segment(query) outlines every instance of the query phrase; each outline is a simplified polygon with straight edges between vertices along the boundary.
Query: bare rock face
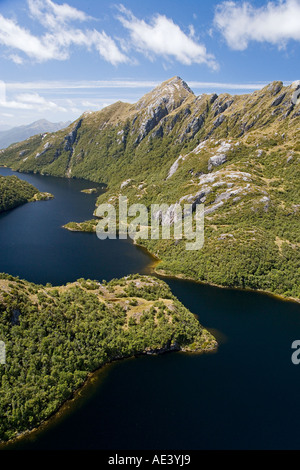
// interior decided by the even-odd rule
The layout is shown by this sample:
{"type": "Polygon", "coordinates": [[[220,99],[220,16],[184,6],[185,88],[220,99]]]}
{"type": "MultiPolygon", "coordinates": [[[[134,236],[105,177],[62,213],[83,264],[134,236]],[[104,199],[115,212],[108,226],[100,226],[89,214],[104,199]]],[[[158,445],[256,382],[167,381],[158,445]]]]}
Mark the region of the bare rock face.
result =
{"type": "Polygon", "coordinates": [[[189,122],[181,136],[180,141],[181,142],[183,142],[187,136],[192,139],[195,135],[201,128],[204,124],[205,120],[205,114],[203,114],[199,116],[194,116],[190,122],[189,122]]]}
{"type": "Polygon", "coordinates": [[[234,101],[232,98],[224,97],[226,98],[220,97],[218,97],[220,98],[215,100],[213,105],[212,108],[215,117],[222,113],[232,105],[234,101]]]}
{"type": "MultiPolygon", "coordinates": [[[[145,160],[147,170],[156,172],[156,164],[161,165],[161,174],[167,181],[180,169],[182,179],[187,174],[191,181],[206,172],[214,172],[223,166],[227,169],[231,164],[231,160],[237,160],[238,153],[246,153],[249,145],[253,146],[253,157],[264,159],[270,146],[268,140],[274,144],[286,145],[289,152],[288,142],[297,142],[299,127],[298,118],[300,114],[300,79],[289,86],[283,86],[282,82],[276,81],[255,92],[243,95],[217,94],[202,94],[197,97],[180,77],[173,77],[155,88],[144,96],[135,104],[117,102],[99,111],[85,113],[67,129],[42,136],[38,136],[0,152],[0,164],[13,165],[19,170],[51,173],[59,171],[62,176],[83,176],[89,178],[94,170],[97,178],[106,178],[113,169],[117,179],[120,172],[119,186],[136,172],[135,159],[137,157],[137,168],[142,168],[145,160]],[[238,152],[233,151],[236,139],[240,139],[242,146],[238,152]],[[231,150],[225,146],[231,142],[231,150]],[[285,137],[279,138],[285,130],[285,137]],[[53,165],[54,160],[58,160],[57,164],[53,165]],[[191,163],[185,163],[190,159],[191,163]]],[[[288,163],[293,164],[291,158],[288,163]]],[[[178,177],[173,178],[175,183],[178,177]]]]}
{"type": "Polygon", "coordinates": [[[226,154],[220,154],[214,156],[209,159],[208,168],[208,170],[211,170],[213,167],[218,166],[219,166],[225,163],[227,159],[226,154]]]}
{"type": "Polygon", "coordinates": [[[145,110],[138,130],[138,136],[136,140],[137,145],[142,140],[158,125],[161,120],[171,112],[176,109],[189,97],[194,95],[193,93],[186,83],[180,77],[175,77],[159,85],[151,92],[147,94],[140,100],[138,102],[136,106],[137,111],[145,110]]]}
{"type": "Polygon", "coordinates": [[[282,102],[286,95],[286,93],[284,93],[280,94],[272,103],[271,106],[278,106],[282,102]]]}
{"type": "Polygon", "coordinates": [[[214,167],[219,166],[223,164],[227,161],[227,152],[230,150],[231,146],[230,142],[222,142],[217,151],[216,154],[211,157],[210,158],[208,162],[208,170],[211,171],[214,167]]]}
{"type": "Polygon", "coordinates": [[[276,82],[272,82],[269,86],[268,84],[268,91],[272,93],[271,94],[272,96],[276,96],[281,90],[283,86],[283,82],[281,81],[274,81],[276,82]]]}
{"type": "Polygon", "coordinates": [[[75,125],[72,130],[65,138],[65,143],[64,150],[72,152],[72,148],[76,140],[77,136],[78,129],[80,128],[82,123],[82,119],[80,119],[75,125]]]}

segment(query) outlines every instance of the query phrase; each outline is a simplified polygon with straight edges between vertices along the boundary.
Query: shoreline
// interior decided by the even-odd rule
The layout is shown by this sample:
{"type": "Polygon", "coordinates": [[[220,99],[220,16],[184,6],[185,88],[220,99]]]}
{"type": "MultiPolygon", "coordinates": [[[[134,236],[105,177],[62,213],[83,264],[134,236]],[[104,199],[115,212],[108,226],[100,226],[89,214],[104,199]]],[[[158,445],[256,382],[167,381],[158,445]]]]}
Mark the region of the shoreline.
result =
{"type": "MultiPolygon", "coordinates": [[[[248,287],[243,288],[241,287],[229,286],[217,284],[207,281],[200,281],[188,276],[184,275],[185,274],[168,273],[165,271],[158,268],[159,264],[163,261],[150,251],[143,245],[141,245],[134,240],[132,240],[132,243],[145,253],[152,258],[152,262],[147,264],[147,268],[150,269],[150,274],[153,273],[157,275],[165,278],[183,280],[203,285],[206,285],[218,288],[226,289],[230,289],[247,292],[259,293],[270,296],[282,301],[297,303],[300,304],[300,299],[292,297],[286,297],[282,295],[269,291],[262,289],[255,289],[248,287]]],[[[88,231],[83,229],[73,228],[68,227],[65,225],[61,227],[72,232],[95,233],[95,230],[88,231]]],[[[79,225],[83,223],[78,223],[79,225]]]]}
{"type": "Polygon", "coordinates": [[[295,298],[291,297],[285,297],[279,294],[273,293],[273,292],[260,289],[244,288],[231,286],[227,286],[215,284],[207,281],[202,281],[196,280],[191,277],[186,276],[182,274],[169,274],[162,270],[154,269],[155,274],[162,277],[171,279],[182,280],[218,288],[230,290],[235,290],[239,291],[244,292],[258,293],[276,298],[278,300],[287,302],[300,303],[300,299],[295,298]]]}
{"type": "MultiPolygon", "coordinates": [[[[152,258],[152,262],[146,265],[149,270],[150,268],[150,273],[163,277],[167,279],[173,279],[184,280],[195,283],[223,289],[231,289],[245,292],[249,292],[258,293],[270,296],[275,298],[281,301],[297,303],[298,304],[300,303],[300,299],[292,297],[286,297],[282,295],[269,291],[262,289],[255,289],[248,287],[243,288],[241,287],[229,286],[217,284],[207,281],[201,281],[197,280],[192,277],[187,276],[183,274],[167,273],[167,272],[158,268],[159,264],[163,261],[150,251],[143,245],[141,245],[134,240],[133,239],[132,243],[145,253],[152,258]]],[[[92,233],[96,233],[93,231],[82,230],[75,228],[70,228],[65,225],[66,226],[61,227],[71,232],[92,233]]]]}
{"type": "MultiPolygon", "coordinates": [[[[0,164],[0,169],[5,168],[10,170],[15,173],[27,175],[36,175],[44,177],[50,177],[69,180],[71,179],[80,181],[84,181],[96,185],[94,184],[99,185],[99,188],[103,189],[105,193],[106,192],[108,188],[107,184],[96,181],[90,180],[86,178],[82,178],[73,176],[67,177],[69,176],[54,176],[50,174],[44,174],[38,171],[30,171],[32,170],[25,171],[17,170],[9,166],[2,164],[0,164]]],[[[0,153],[1,151],[6,149],[0,149],[0,153]]]]}
{"type": "Polygon", "coordinates": [[[76,402],[81,399],[80,394],[85,392],[88,387],[93,385],[93,382],[97,380],[96,374],[105,373],[105,368],[107,368],[114,363],[113,361],[103,365],[98,369],[92,372],[89,372],[86,378],[80,387],[73,392],[71,396],[64,401],[56,411],[55,411],[47,418],[40,423],[40,425],[32,429],[24,431],[20,433],[16,436],[12,438],[7,441],[0,441],[0,451],[5,450],[10,450],[9,447],[14,445],[23,440],[29,439],[35,434],[42,433],[44,429],[53,425],[65,416],[71,411],[71,407],[76,405],[76,402]]]}
{"type": "MultiPolygon", "coordinates": [[[[153,258],[155,268],[152,268],[150,262],[147,266],[148,268],[151,267],[152,272],[163,277],[172,279],[185,280],[196,283],[224,289],[231,289],[249,292],[259,293],[271,296],[278,299],[278,300],[296,303],[300,304],[300,299],[291,297],[286,297],[282,295],[269,291],[262,289],[243,288],[239,287],[227,286],[215,284],[207,281],[200,281],[182,274],[168,274],[163,271],[159,272],[155,267],[160,264],[162,260],[158,258],[145,247],[139,244],[133,239],[133,244],[146,253],[153,258]]],[[[95,231],[89,231],[77,229],[66,227],[67,224],[61,227],[73,233],[78,232],[91,233],[95,233],[95,231]]],[[[15,172],[20,173],[25,173],[7,166],[1,163],[0,168],[8,168],[15,172]]],[[[86,181],[93,183],[95,183],[94,181],[83,178],[86,181]]],[[[35,174],[37,173],[30,171],[29,174],[35,174]]],[[[105,185],[107,190],[107,185],[103,183],[104,187],[105,185]]],[[[42,176],[46,176],[39,173],[42,176]]],[[[79,226],[82,223],[78,223],[79,226]]]]}
{"type": "Polygon", "coordinates": [[[77,389],[73,391],[71,396],[61,403],[58,409],[50,415],[37,426],[32,429],[24,431],[7,441],[0,441],[0,451],[10,450],[14,450],[18,451],[18,449],[9,449],[9,447],[14,445],[23,440],[30,439],[34,439],[34,435],[41,433],[49,427],[54,426],[60,419],[64,419],[68,414],[75,410],[72,408],[76,406],[77,402],[82,402],[83,399],[93,393],[92,387],[97,385],[98,380],[105,380],[105,374],[109,373],[108,369],[118,363],[120,363],[126,360],[133,360],[139,357],[150,356],[156,356],[173,353],[179,353],[189,355],[215,354],[218,350],[218,342],[216,342],[216,346],[206,350],[205,349],[201,350],[192,351],[181,349],[164,349],[161,351],[151,350],[154,352],[146,351],[131,356],[127,356],[112,359],[93,371],[88,373],[86,378],[82,384],[77,389]],[[100,375],[104,375],[103,376],[99,378],[100,375]]]}
{"type": "MultiPolygon", "coordinates": [[[[244,288],[231,286],[220,285],[207,281],[200,281],[182,274],[168,273],[163,270],[159,270],[158,266],[163,261],[150,252],[145,246],[141,245],[134,241],[134,245],[135,245],[141,249],[153,258],[153,265],[152,272],[159,276],[166,278],[179,280],[183,280],[203,285],[207,285],[213,287],[225,289],[234,290],[245,292],[249,292],[258,293],[270,296],[282,301],[295,303],[300,304],[300,299],[291,297],[285,297],[279,294],[261,289],[244,288]]],[[[152,266],[149,262],[149,267],[152,266]]]]}
{"type": "MultiPolygon", "coordinates": [[[[174,352],[180,352],[186,354],[200,355],[210,353],[214,353],[218,351],[218,342],[212,333],[202,325],[198,326],[193,332],[188,341],[183,341],[179,338],[174,340],[174,332],[171,336],[168,332],[167,337],[163,337],[161,341],[155,342],[151,336],[149,341],[144,343],[140,346],[113,352],[103,360],[97,361],[93,370],[86,370],[84,375],[81,379],[80,383],[74,384],[66,398],[57,401],[57,407],[49,414],[45,415],[44,419],[38,419],[35,427],[19,430],[16,426],[14,435],[9,438],[0,441],[0,450],[11,449],[23,440],[26,447],[26,440],[33,436],[37,433],[50,429],[52,424],[58,423],[60,418],[63,419],[76,411],[76,403],[80,407],[83,399],[90,397],[93,390],[90,386],[97,380],[97,387],[102,385],[97,379],[99,373],[103,379],[105,373],[109,371],[109,366],[125,360],[146,356],[158,356],[174,352]]],[[[101,296],[101,302],[118,300],[109,294],[107,298],[104,293],[103,299],[101,296]]],[[[176,302],[183,306],[175,296],[170,296],[172,306],[176,306],[176,302]]],[[[145,280],[146,286],[151,276],[146,276],[138,275],[139,280],[145,280]]],[[[164,282],[153,277],[152,282],[156,285],[164,282]]],[[[62,286],[50,286],[50,290],[67,287],[67,285],[62,286]]],[[[6,282],[14,282],[10,275],[7,275],[6,282]]],[[[192,312],[187,311],[187,314],[195,316],[192,312]]],[[[75,286],[71,283],[70,288],[75,286]]],[[[43,286],[38,287],[44,290],[43,286]]]]}

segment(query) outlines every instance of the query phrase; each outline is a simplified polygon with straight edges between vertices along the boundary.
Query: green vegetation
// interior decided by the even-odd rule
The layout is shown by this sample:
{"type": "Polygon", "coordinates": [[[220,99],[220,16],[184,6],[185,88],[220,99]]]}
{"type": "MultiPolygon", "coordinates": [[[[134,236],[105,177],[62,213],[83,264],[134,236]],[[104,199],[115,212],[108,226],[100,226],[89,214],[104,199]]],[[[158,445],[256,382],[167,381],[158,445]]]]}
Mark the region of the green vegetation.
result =
{"type": "Polygon", "coordinates": [[[83,193],[88,194],[92,194],[97,193],[97,188],[92,188],[88,189],[84,189],[80,191],[83,193]]]}
{"type": "Polygon", "coordinates": [[[34,186],[25,181],[21,180],[15,176],[4,176],[6,177],[0,175],[0,213],[4,211],[10,210],[14,208],[27,202],[37,201],[49,199],[53,197],[51,194],[39,192],[34,186]]]}
{"type": "Polygon", "coordinates": [[[0,340],[6,343],[6,365],[0,365],[0,440],[6,441],[25,431],[33,429],[59,409],[63,402],[72,397],[74,391],[82,385],[90,373],[111,361],[141,354],[155,354],[173,350],[196,352],[210,351],[217,347],[217,343],[211,334],[201,326],[195,316],[190,312],[175,298],[166,284],[160,280],[146,276],[131,275],[119,280],[115,279],[108,283],[81,279],[76,282],[59,287],[36,285],[5,274],[0,274],[0,340]]]}
{"type": "MultiPolygon", "coordinates": [[[[300,176],[299,172],[300,142],[299,136],[300,118],[299,105],[293,99],[297,83],[286,87],[280,82],[274,82],[260,90],[250,94],[232,96],[228,94],[195,96],[182,80],[175,77],[153,90],[135,104],[118,102],[98,112],[83,115],[66,131],[60,131],[42,139],[37,136],[0,153],[0,162],[22,171],[31,171],[65,177],[79,177],[108,184],[107,191],[99,196],[97,204],[107,202],[117,205],[119,195],[127,196],[130,203],[143,203],[150,209],[152,203],[205,203],[205,245],[199,252],[189,252],[184,249],[184,241],[141,241],[143,245],[162,261],[159,268],[166,273],[221,285],[261,289],[289,297],[300,298],[299,273],[299,212],[300,176]]],[[[95,231],[95,219],[79,224],[66,224],[68,229],[95,231]]]]}
{"type": "MultiPolygon", "coordinates": [[[[300,298],[299,212],[300,176],[299,172],[300,142],[299,135],[300,119],[299,104],[293,104],[294,85],[285,88],[279,81],[249,95],[202,95],[197,98],[179,78],[174,78],[158,87],[134,105],[118,102],[98,112],[84,114],[67,129],[44,136],[38,135],[0,151],[0,164],[11,166],[15,170],[65,177],[77,177],[108,185],[107,191],[98,197],[96,205],[109,202],[117,207],[119,195],[128,196],[129,204],[142,203],[150,210],[151,204],[205,203],[205,241],[202,250],[186,251],[185,240],[135,240],[161,260],[156,271],[164,275],[173,275],[224,286],[265,290],[289,298],[300,298]]],[[[107,283],[81,279],[74,283],[59,287],[39,286],[5,275],[0,276],[0,340],[6,342],[7,365],[0,365],[0,439],[5,441],[37,426],[51,415],[84,383],[89,373],[114,360],[136,355],[158,353],[170,350],[207,351],[216,348],[216,341],[198,322],[196,318],[174,297],[165,283],[151,277],[131,276],[107,283]]],[[[0,210],[7,210],[27,201],[50,197],[14,177],[0,177],[0,210]]],[[[94,232],[98,221],[94,219],[84,222],[70,222],[63,227],[69,230],[94,232]]]]}
{"type": "Polygon", "coordinates": [[[69,222],[62,227],[70,231],[83,232],[95,232],[98,221],[97,219],[93,219],[88,221],[78,223],[74,222],[69,222]]]}

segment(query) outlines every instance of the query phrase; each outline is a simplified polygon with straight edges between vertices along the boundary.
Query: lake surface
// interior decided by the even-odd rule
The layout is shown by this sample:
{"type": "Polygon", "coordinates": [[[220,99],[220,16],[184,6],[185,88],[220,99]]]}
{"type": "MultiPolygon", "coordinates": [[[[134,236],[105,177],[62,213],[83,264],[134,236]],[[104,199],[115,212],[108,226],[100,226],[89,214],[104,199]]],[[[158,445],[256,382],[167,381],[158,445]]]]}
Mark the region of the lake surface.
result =
{"type": "MultiPolygon", "coordinates": [[[[174,294],[193,312],[197,314],[200,322],[215,334],[219,342],[219,348],[216,353],[201,355],[172,353],[156,357],[143,357],[121,361],[107,366],[95,375],[92,383],[82,389],[77,399],[40,431],[13,445],[13,449],[182,449],[300,449],[300,441],[298,433],[300,418],[299,396],[300,384],[300,366],[293,365],[291,358],[293,341],[300,338],[300,305],[258,293],[218,288],[175,279],[164,279],[170,286],[174,294]]],[[[80,193],[81,189],[95,187],[94,183],[33,175],[17,174],[41,190],[50,192],[55,196],[54,200],[31,203],[0,215],[0,272],[7,272],[37,283],[62,284],[82,277],[101,280],[108,280],[131,273],[150,273],[153,261],[146,253],[127,240],[112,240],[100,241],[95,234],[71,233],[60,227],[70,221],[80,221],[92,218],[96,196],[80,193]]],[[[10,169],[0,168],[0,175],[13,174],[10,169]]]]}

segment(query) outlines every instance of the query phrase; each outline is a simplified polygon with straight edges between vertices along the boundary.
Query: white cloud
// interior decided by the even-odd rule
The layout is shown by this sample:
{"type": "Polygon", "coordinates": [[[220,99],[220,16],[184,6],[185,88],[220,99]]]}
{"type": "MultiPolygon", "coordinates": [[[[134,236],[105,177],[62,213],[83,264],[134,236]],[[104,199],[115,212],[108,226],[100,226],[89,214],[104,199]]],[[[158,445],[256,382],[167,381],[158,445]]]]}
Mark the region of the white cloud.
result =
{"type": "MultiPolygon", "coordinates": [[[[65,95],[69,93],[73,95],[89,93],[95,94],[90,90],[105,90],[105,95],[109,89],[120,90],[124,91],[124,96],[128,93],[126,90],[133,90],[137,100],[140,98],[140,94],[148,91],[159,85],[163,80],[158,81],[136,80],[101,80],[100,81],[90,80],[79,81],[73,80],[24,82],[2,82],[9,93],[21,93],[32,92],[37,90],[48,94],[52,92],[65,95]],[[141,91],[136,93],[139,88],[141,91]]],[[[192,81],[187,81],[188,85],[194,90],[198,89],[205,90],[256,90],[261,89],[270,82],[266,81],[253,83],[210,82],[192,81]]],[[[291,85],[292,81],[284,81],[285,86],[291,85]]],[[[115,101],[121,98],[115,96],[115,101]]],[[[124,101],[129,99],[125,96],[124,101]]],[[[114,101],[111,97],[110,102],[114,101]]]]}
{"type": "Polygon", "coordinates": [[[151,89],[160,84],[160,81],[134,80],[101,80],[97,81],[91,80],[78,81],[72,80],[67,80],[55,81],[49,80],[51,81],[22,82],[12,82],[2,83],[9,91],[38,90],[64,90],[64,94],[67,90],[82,89],[90,89],[123,88],[135,89],[138,88],[147,88],[151,89]]]}
{"type": "Polygon", "coordinates": [[[69,22],[77,20],[80,21],[86,21],[90,17],[83,12],[67,4],[58,5],[50,0],[28,0],[28,4],[30,12],[33,17],[38,19],[44,26],[51,29],[55,29],[59,25],[64,25],[69,22]]]}
{"type": "Polygon", "coordinates": [[[187,84],[193,89],[200,89],[227,90],[259,90],[263,88],[265,86],[269,84],[269,82],[255,83],[235,83],[209,82],[205,82],[191,81],[187,84]]]}
{"type": "Polygon", "coordinates": [[[128,10],[121,4],[119,8],[120,13],[118,18],[124,27],[130,31],[130,43],[131,47],[151,58],[158,56],[175,59],[179,62],[186,65],[190,65],[194,63],[205,64],[214,69],[218,67],[213,55],[208,53],[205,46],[193,40],[194,30],[190,25],[190,35],[185,34],[173,20],[163,15],[158,14],[152,18],[152,22],[148,23],[144,20],[138,19],[128,10]]]}
{"type": "Polygon", "coordinates": [[[83,100],[81,103],[82,106],[86,108],[99,108],[99,104],[95,102],[92,102],[87,100],[83,100]]]}
{"type": "Polygon", "coordinates": [[[215,25],[221,32],[230,48],[237,50],[246,50],[250,41],[267,42],[280,47],[284,47],[289,40],[300,41],[300,0],[286,0],[278,2],[270,2],[261,8],[256,8],[248,2],[238,3],[231,1],[226,1],[218,5],[216,11],[214,21],[215,25]]]}
{"type": "Polygon", "coordinates": [[[106,60],[110,62],[114,65],[123,62],[128,62],[128,58],[120,51],[116,44],[114,40],[110,37],[103,31],[101,33],[95,30],[89,34],[90,40],[101,56],[106,60]]]}
{"type": "Polygon", "coordinates": [[[50,45],[45,44],[44,40],[34,36],[26,29],[21,27],[13,20],[5,18],[0,14],[0,43],[10,48],[15,49],[24,53],[30,58],[34,58],[38,61],[49,60],[55,55],[53,49],[50,45]]]}
{"type": "MultiPolygon", "coordinates": [[[[127,57],[118,47],[115,41],[103,31],[101,32],[89,29],[84,30],[72,27],[69,23],[76,21],[86,21],[90,18],[85,13],[66,4],[59,5],[49,0],[28,0],[29,11],[32,17],[37,20],[46,28],[46,32],[40,37],[35,35],[27,29],[21,26],[14,20],[6,18],[0,14],[0,44],[24,54],[28,57],[38,62],[44,62],[50,60],[67,60],[70,56],[72,46],[79,46],[84,47],[88,50],[96,49],[102,58],[114,65],[128,61],[127,57]]],[[[20,64],[24,59],[18,54],[11,54],[9,57],[16,63],[20,64]]]]}
{"type": "Polygon", "coordinates": [[[46,99],[37,93],[23,93],[16,96],[12,100],[2,99],[0,101],[0,107],[6,108],[13,109],[34,110],[38,112],[51,111],[64,112],[68,111],[63,107],[58,105],[54,102],[46,99]]]}
{"type": "Polygon", "coordinates": [[[24,61],[23,60],[18,54],[11,54],[9,57],[14,63],[19,65],[23,64],[24,61]]]}
{"type": "Polygon", "coordinates": [[[104,31],[82,27],[82,23],[87,22],[94,19],[82,11],[66,3],[60,4],[56,3],[52,0],[27,0],[28,6],[28,14],[44,28],[44,32],[37,34],[33,31],[23,26],[15,19],[6,18],[0,14],[0,45],[6,46],[9,52],[6,56],[18,65],[22,64],[26,58],[40,63],[52,60],[68,60],[75,48],[80,47],[90,51],[97,51],[100,57],[111,64],[116,65],[123,63],[136,63],[136,59],[128,56],[128,51],[135,50],[152,60],[159,56],[168,61],[175,60],[185,65],[198,64],[205,64],[214,70],[219,68],[214,56],[207,52],[205,45],[199,42],[193,25],[189,25],[187,33],[183,31],[172,19],[160,14],[155,15],[150,22],[137,18],[128,10],[120,4],[118,18],[123,26],[129,33],[129,41],[122,38],[116,39],[110,36],[104,31]]]}

